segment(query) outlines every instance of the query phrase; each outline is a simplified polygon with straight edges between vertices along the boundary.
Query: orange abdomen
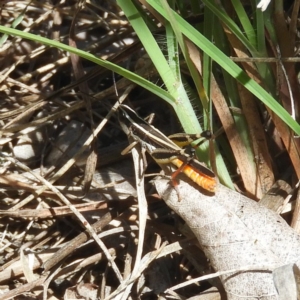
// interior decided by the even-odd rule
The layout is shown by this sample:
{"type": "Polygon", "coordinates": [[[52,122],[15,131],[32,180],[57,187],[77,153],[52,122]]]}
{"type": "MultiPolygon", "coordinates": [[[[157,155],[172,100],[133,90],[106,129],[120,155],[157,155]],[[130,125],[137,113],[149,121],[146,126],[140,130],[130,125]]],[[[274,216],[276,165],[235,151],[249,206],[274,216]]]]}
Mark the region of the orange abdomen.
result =
{"type": "MultiPolygon", "coordinates": [[[[207,175],[187,164],[181,171],[194,182],[198,185],[206,190],[207,190],[214,193],[216,189],[217,183],[216,179],[207,175]]],[[[171,161],[178,169],[182,166],[184,162],[181,160],[176,158],[171,161]]]]}

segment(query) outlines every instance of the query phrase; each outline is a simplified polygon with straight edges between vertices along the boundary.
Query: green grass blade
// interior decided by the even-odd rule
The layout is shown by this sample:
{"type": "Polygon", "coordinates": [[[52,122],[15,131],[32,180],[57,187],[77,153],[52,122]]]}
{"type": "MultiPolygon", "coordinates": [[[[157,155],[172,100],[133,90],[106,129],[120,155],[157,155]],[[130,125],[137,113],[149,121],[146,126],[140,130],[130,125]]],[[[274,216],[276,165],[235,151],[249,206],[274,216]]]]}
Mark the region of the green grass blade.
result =
{"type": "Polygon", "coordinates": [[[245,10],[240,0],[232,0],[232,4],[235,10],[238,17],[249,42],[255,49],[257,49],[256,42],[257,44],[256,33],[253,27],[245,10]]]}
{"type": "Polygon", "coordinates": [[[175,101],[173,97],[166,91],[140,76],[121,67],[108,61],[99,58],[89,53],[62,43],[29,33],[24,32],[19,30],[3,26],[0,25],[0,32],[13,36],[17,36],[40,43],[48,46],[57,48],[68,52],[73,53],[81,57],[93,62],[98,65],[100,65],[118,74],[127,78],[133,82],[148,90],[156,95],[160,97],[172,105],[175,101]]]}

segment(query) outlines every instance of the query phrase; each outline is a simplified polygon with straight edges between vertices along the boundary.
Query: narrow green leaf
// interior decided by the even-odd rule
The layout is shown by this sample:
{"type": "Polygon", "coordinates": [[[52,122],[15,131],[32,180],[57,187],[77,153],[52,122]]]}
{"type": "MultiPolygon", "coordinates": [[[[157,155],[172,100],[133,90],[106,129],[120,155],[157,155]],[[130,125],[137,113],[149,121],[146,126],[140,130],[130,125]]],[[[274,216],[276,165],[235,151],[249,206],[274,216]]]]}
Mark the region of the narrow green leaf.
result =
{"type": "Polygon", "coordinates": [[[13,36],[17,36],[40,43],[48,46],[57,48],[68,52],[73,53],[81,57],[93,62],[98,65],[100,65],[116,73],[121,75],[151,92],[160,97],[172,105],[175,101],[173,97],[166,91],[140,76],[121,67],[108,61],[99,58],[94,55],[76,48],[67,45],[62,43],[29,33],[25,33],[25,32],[0,25],[0,32],[13,36]]]}

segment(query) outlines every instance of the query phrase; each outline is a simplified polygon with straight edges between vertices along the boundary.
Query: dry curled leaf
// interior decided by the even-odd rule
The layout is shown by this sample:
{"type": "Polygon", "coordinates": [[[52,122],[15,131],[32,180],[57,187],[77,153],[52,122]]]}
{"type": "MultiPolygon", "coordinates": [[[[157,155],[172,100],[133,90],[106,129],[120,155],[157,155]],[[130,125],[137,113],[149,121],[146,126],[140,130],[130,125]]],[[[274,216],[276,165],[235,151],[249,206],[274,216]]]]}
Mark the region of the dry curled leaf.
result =
{"type": "Polygon", "coordinates": [[[184,220],[194,233],[207,257],[216,271],[224,271],[233,270],[229,274],[219,276],[227,293],[228,299],[257,299],[264,295],[264,299],[279,299],[274,283],[272,271],[279,266],[291,263],[299,264],[300,252],[300,237],[282,218],[272,211],[246,197],[219,184],[215,196],[205,195],[187,179],[181,179],[178,188],[182,201],[178,202],[178,195],[167,179],[160,178],[155,180],[155,185],[159,194],[172,209],[184,220]]]}

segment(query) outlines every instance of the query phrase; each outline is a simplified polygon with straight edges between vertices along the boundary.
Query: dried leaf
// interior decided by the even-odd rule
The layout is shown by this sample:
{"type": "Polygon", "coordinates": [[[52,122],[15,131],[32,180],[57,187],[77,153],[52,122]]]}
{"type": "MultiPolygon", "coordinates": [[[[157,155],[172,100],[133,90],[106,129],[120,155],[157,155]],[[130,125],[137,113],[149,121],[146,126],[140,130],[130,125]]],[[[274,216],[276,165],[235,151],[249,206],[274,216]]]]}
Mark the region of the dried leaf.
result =
{"type": "Polygon", "coordinates": [[[272,270],[277,267],[291,263],[297,263],[300,257],[300,237],[280,216],[250,199],[223,186],[219,185],[214,196],[209,196],[199,192],[199,188],[187,179],[183,177],[178,187],[182,200],[178,203],[178,195],[167,179],[160,178],[155,180],[155,185],[160,195],[177,214],[184,219],[199,241],[200,245],[216,271],[224,271],[233,270],[230,274],[219,276],[230,299],[240,299],[244,297],[259,297],[266,294],[266,299],[276,299],[277,292],[273,281],[272,270]]]}

